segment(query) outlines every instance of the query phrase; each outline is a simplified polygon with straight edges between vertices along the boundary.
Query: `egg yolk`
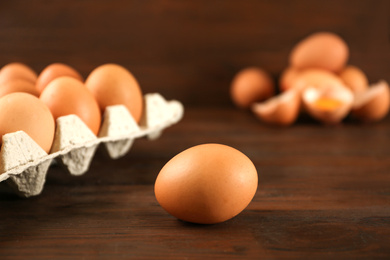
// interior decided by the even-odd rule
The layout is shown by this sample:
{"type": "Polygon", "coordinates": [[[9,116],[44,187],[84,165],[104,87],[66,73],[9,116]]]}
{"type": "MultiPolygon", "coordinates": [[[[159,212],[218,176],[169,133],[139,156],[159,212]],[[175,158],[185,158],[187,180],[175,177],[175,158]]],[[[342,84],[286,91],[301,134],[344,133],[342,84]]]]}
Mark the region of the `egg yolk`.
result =
{"type": "Polygon", "coordinates": [[[330,111],[335,109],[341,106],[342,104],[342,102],[338,100],[329,98],[320,98],[315,101],[315,106],[322,110],[330,111]]]}

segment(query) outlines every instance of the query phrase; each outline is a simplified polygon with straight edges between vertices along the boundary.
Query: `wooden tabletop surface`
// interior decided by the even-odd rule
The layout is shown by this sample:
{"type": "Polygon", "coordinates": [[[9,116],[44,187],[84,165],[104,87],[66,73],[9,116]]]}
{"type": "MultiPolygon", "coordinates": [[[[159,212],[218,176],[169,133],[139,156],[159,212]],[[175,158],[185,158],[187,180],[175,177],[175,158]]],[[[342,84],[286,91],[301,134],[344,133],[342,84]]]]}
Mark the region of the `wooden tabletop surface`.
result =
{"type": "Polygon", "coordinates": [[[377,124],[361,125],[350,119],[338,126],[323,126],[312,120],[304,118],[291,127],[285,128],[270,127],[261,123],[251,114],[234,109],[202,108],[188,108],[182,121],[166,130],[158,140],[152,141],[144,139],[136,140],[130,152],[123,158],[116,160],[107,159],[102,150],[98,150],[88,172],[80,177],[70,176],[61,166],[51,166],[43,192],[38,196],[25,199],[4,193],[0,193],[0,259],[124,259],[212,259],[265,259],[284,258],[303,259],[335,258],[344,259],[389,258],[390,251],[390,117],[377,124]],[[191,146],[210,142],[223,143],[239,149],[253,161],[258,171],[259,187],[253,200],[243,212],[231,220],[216,225],[198,225],[182,222],[169,215],[157,203],[153,190],[154,181],[160,169],[174,155],[191,146]]]}
{"type": "Polygon", "coordinates": [[[177,99],[185,105],[185,115],[182,121],[166,130],[158,141],[136,140],[130,152],[121,159],[111,160],[98,150],[88,173],[78,177],[71,176],[58,166],[51,166],[42,195],[25,199],[0,192],[0,259],[203,259],[355,259],[390,258],[390,116],[376,124],[361,125],[349,119],[340,126],[326,127],[305,117],[290,128],[269,127],[259,122],[253,115],[233,108],[228,89],[232,79],[239,70],[248,66],[258,66],[269,72],[276,81],[288,64],[289,53],[296,43],[314,32],[329,31],[340,35],[348,44],[350,51],[349,63],[363,69],[371,84],[383,78],[390,83],[389,12],[390,0],[287,1],[248,0],[198,1],[158,0],[150,1],[122,0],[91,0],[77,1],[15,0],[0,2],[0,67],[14,61],[26,63],[38,73],[50,63],[62,62],[75,68],[86,78],[93,69],[102,64],[110,62],[121,64],[134,74],[145,93],[158,92],[168,99],[177,99]],[[239,149],[253,161],[259,173],[259,188],[251,204],[237,217],[218,225],[196,225],[182,222],[167,214],[154,198],[153,185],[158,172],[169,159],[186,148],[208,142],[222,143],[239,149]]]}

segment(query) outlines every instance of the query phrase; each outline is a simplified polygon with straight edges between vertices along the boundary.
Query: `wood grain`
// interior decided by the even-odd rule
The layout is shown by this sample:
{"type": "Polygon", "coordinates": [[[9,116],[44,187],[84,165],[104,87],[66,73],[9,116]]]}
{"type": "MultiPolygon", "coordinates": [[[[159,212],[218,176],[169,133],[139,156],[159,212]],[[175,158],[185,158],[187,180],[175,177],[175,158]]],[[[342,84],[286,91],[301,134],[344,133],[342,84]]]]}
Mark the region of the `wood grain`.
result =
{"type": "Polygon", "coordinates": [[[333,127],[325,127],[307,118],[303,118],[294,126],[287,128],[274,128],[262,124],[251,114],[231,109],[189,108],[181,122],[165,131],[160,139],[153,141],[137,140],[132,149],[125,157],[117,160],[107,159],[102,151],[98,151],[89,171],[81,177],[72,177],[59,167],[50,168],[43,193],[37,197],[22,199],[6,194],[0,194],[0,259],[59,259],[63,258],[106,259],[209,259],[213,258],[226,259],[290,258],[295,259],[309,258],[313,259],[332,258],[350,259],[385,258],[390,257],[390,159],[390,117],[378,124],[361,125],[349,119],[341,125],[333,127]],[[209,142],[216,142],[230,145],[242,151],[254,162],[259,174],[259,188],[251,204],[238,216],[226,222],[215,225],[194,225],[177,220],[166,213],[158,204],[154,197],[153,184],[158,172],[169,159],[179,152],[191,146],[209,142]]]}
{"type": "Polygon", "coordinates": [[[325,127],[304,116],[294,126],[287,128],[269,127],[261,123],[251,114],[233,109],[228,92],[230,81],[239,69],[253,65],[263,67],[271,73],[275,80],[287,65],[289,51],[296,42],[313,32],[325,30],[340,34],[350,46],[350,63],[363,68],[372,83],[382,78],[390,82],[390,29],[389,18],[390,2],[386,0],[276,1],[243,0],[189,1],[165,0],[148,1],[102,0],[65,1],[15,0],[0,2],[0,66],[15,61],[25,62],[38,72],[52,62],[64,62],[78,69],[85,78],[95,66],[109,62],[121,63],[135,74],[145,93],[158,92],[169,99],[178,99],[184,103],[186,110],[184,118],[179,124],[167,129],[157,141],[137,140],[127,156],[117,160],[110,160],[99,150],[88,171],[84,176],[72,177],[57,165],[50,168],[43,193],[37,197],[22,199],[6,193],[0,193],[0,259],[277,259],[281,258],[304,259],[390,259],[390,117],[377,124],[362,125],[349,118],[339,126],[325,127]],[[153,192],[153,183],[159,171],[170,158],[188,147],[207,142],[223,143],[239,149],[252,159],[259,172],[259,189],[249,207],[237,217],[217,225],[195,225],[179,221],[169,215],[158,205],[153,192]]]}

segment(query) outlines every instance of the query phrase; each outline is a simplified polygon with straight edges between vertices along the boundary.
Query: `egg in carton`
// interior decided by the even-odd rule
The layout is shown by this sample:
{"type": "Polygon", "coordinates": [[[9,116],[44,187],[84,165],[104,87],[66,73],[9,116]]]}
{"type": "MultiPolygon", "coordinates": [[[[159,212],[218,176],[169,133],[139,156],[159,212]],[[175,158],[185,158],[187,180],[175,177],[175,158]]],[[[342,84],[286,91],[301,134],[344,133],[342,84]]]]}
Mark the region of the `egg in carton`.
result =
{"type": "Polygon", "coordinates": [[[42,191],[49,168],[54,159],[64,166],[73,176],[82,175],[88,170],[92,159],[99,144],[103,143],[109,155],[113,159],[120,158],[128,152],[136,138],[146,137],[151,140],[158,138],[163,130],[171,125],[176,123],[182,118],[184,109],[181,103],[175,100],[167,101],[159,93],[144,94],[145,106],[143,116],[139,125],[135,121],[125,106],[121,105],[109,106],[105,110],[100,131],[97,137],[77,115],[70,115],[59,117],[56,122],[56,130],[53,144],[49,155],[32,139],[23,130],[4,135],[0,155],[0,181],[10,186],[13,192],[24,197],[39,195],[42,191]]]}

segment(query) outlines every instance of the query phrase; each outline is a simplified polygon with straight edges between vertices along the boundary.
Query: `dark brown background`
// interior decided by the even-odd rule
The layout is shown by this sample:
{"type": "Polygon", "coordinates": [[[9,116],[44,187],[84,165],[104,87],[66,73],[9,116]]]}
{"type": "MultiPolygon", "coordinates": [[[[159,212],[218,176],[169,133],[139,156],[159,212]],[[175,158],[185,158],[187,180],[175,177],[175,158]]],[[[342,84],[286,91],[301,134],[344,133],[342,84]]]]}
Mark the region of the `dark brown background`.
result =
{"type": "Polygon", "coordinates": [[[246,66],[255,65],[265,68],[276,78],[287,65],[288,54],[295,43],[311,33],[323,30],[335,32],[344,38],[349,45],[351,52],[350,63],[361,67],[367,74],[371,82],[383,79],[390,80],[390,49],[389,2],[385,0],[347,1],[290,1],[286,0],[270,1],[247,0],[243,1],[227,1],[223,0],[211,1],[132,1],[120,0],[108,1],[98,0],[40,1],[0,1],[0,65],[15,61],[22,61],[33,67],[38,72],[52,62],[63,62],[75,67],[85,76],[96,66],[109,62],[119,63],[131,70],[140,82],[145,92],[159,92],[170,98],[176,98],[188,105],[205,105],[210,106],[231,105],[227,89],[232,78],[237,71],[246,66]]]}
{"type": "Polygon", "coordinates": [[[276,79],[287,64],[288,54],[294,44],[305,36],[320,30],[332,31],[342,36],[350,46],[351,54],[350,63],[363,68],[372,83],[382,78],[390,81],[390,1],[257,1],[111,1],[105,0],[31,1],[0,1],[0,66],[15,61],[25,62],[38,72],[52,62],[64,62],[76,68],[85,76],[98,65],[109,62],[121,63],[135,74],[145,92],[158,92],[169,99],[177,99],[184,103],[186,111],[182,122],[167,129],[157,141],[136,140],[133,149],[123,158],[111,161],[99,150],[87,174],[74,178],[59,167],[50,168],[43,194],[26,200],[0,192],[0,259],[88,259],[151,259],[211,259],[271,259],[280,258],[309,259],[385,259],[390,257],[390,116],[377,124],[360,124],[349,118],[338,126],[326,127],[304,116],[290,128],[275,128],[262,124],[251,114],[236,110],[230,102],[228,90],[231,79],[238,70],[246,66],[257,65],[267,69],[276,79]],[[237,217],[222,224],[206,226],[184,223],[170,216],[158,205],[153,192],[153,183],[161,167],[174,155],[191,146],[207,142],[225,143],[243,151],[254,162],[259,174],[259,189],[249,207],[237,217]]]}

